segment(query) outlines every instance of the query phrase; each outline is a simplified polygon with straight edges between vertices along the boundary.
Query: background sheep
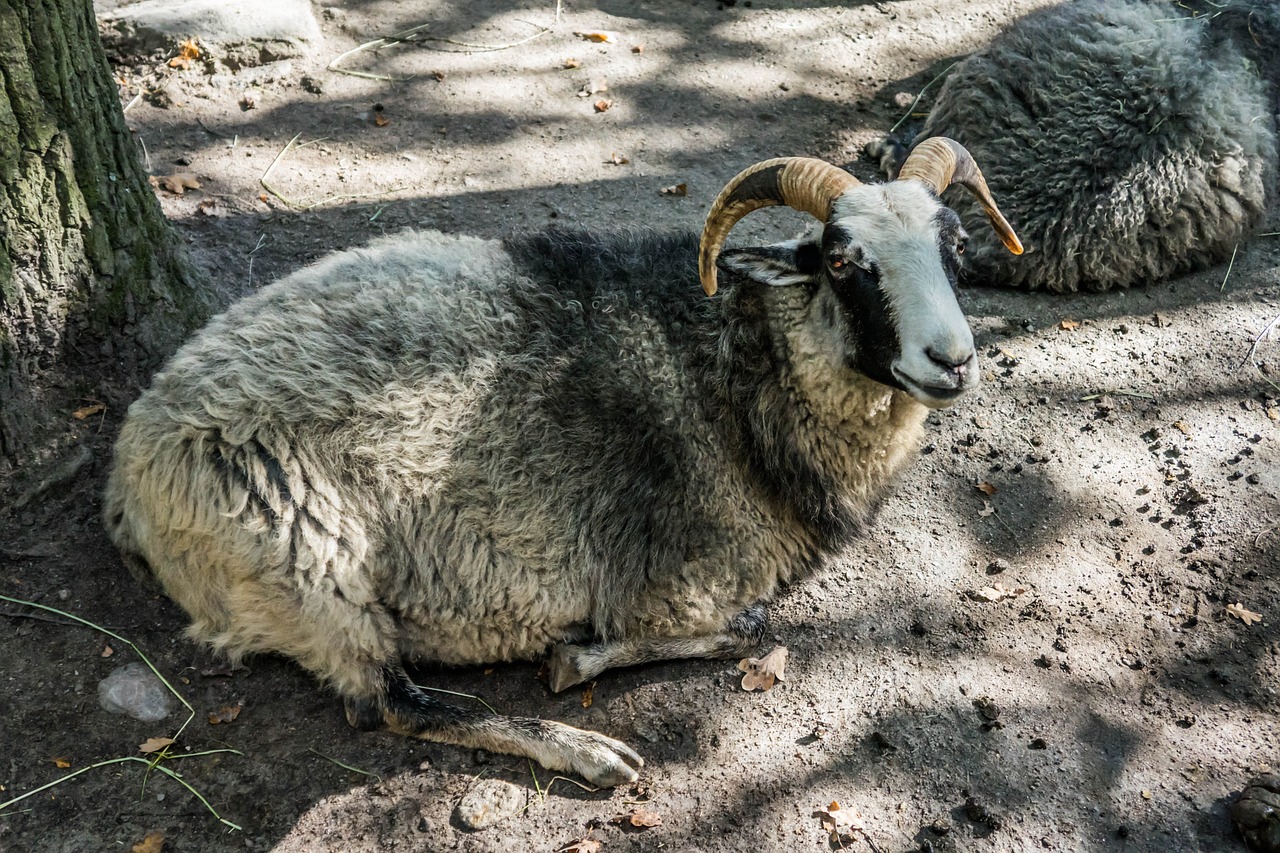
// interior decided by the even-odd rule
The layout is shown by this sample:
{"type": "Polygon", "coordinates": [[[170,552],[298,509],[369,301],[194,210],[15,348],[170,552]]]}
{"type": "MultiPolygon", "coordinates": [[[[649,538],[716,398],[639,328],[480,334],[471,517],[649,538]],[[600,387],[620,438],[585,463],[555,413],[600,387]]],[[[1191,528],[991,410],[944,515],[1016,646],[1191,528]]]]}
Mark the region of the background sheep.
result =
{"type": "Polygon", "coordinates": [[[840,169],[812,160],[767,161],[737,177],[715,201],[701,243],[693,236],[550,234],[497,242],[429,233],[399,237],[332,257],[234,305],[181,350],[132,408],[119,438],[104,511],[111,536],[136,571],[153,573],[192,617],[191,635],[231,654],[272,650],[292,656],[342,694],[351,724],[529,757],[607,786],[635,778],[641,757],[617,740],[556,723],[496,716],[441,704],[407,678],[402,659],[461,664],[539,657],[553,647],[549,670],[553,690],[585,681],[611,666],[682,656],[740,656],[758,644],[765,625],[761,601],[844,546],[883,488],[916,450],[927,406],[946,406],[978,380],[973,338],[952,292],[964,232],[935,194],[955,180],[977,193],[1009,246],[1018,247],[967,152],[947,140],[922,144],[894,184],[864,187],[840,169]],[[822,240],[718,253],[734,222],[757,207],[783,202],[826,221],[822,240]],[[721,299],[705,299],[717,289],[717,256],[730,283],[721,299]]]}
{"type": "MultiPolygon", "coordinates": [[[[1129,0],[1086,0],[1030,14],[953,69],[922,128],[924,135],[952,135],[987,166],[987,179],[1026,242],[1027,254],[1012,258],[984,233],[976,233],[969,255],[970,277],[977,282],[1056,291],[1101,290],[1140,284],[1220,261],[1261,222],[1275,182],[1277,152],[1273,80],[1280,51],[1280,3],[1266,2],[1205,5],[1206,14],[1190,19],[1183,4],[1129,0]]],[[[906,150],[891,143],[867,148],[890,171],[906,150]]],[[[967,199],[947,196],[967,223],[976,211],[967,199]]]]}

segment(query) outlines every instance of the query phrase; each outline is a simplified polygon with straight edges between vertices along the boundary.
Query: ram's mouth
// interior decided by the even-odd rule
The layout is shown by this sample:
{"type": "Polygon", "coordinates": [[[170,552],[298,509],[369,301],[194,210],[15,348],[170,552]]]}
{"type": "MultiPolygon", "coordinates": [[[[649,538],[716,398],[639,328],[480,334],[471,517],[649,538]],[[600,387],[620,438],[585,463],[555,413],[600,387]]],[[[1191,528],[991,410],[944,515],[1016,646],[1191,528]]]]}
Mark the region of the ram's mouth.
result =
{"type": "MultiPolygon", "coordinates": [[[[892,370],[894,376],[905,390],[917,401],[930,408],[947,408],[973,388],[976,382],[967,382],[962,379],[951,381],[926,381],[916,380],[895,366],[892,370]]],[[[968,375],[976,376],[976,372],[968,375]]]]}

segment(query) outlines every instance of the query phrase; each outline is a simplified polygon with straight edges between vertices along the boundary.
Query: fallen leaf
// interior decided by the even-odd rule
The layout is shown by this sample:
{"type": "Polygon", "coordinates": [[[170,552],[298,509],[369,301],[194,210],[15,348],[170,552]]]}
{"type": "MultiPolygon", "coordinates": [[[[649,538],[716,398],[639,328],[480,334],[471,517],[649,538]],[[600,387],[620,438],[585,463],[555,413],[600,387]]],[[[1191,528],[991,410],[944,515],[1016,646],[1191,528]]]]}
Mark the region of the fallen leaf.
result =
{"type": "Polygon", "coordinates": [[[176,195],[183,195],[186,189],[198,189],[202,186],[196,176],[190,173],[177,173],[172,175],[160,176],[150,176],[149,181],[153,187],[159,187],[176,195]]]}
{"type": "Polygon", "coordinates": [[[72,766],[69,758],[63,757],[55,757],[50,759],[55,766],[60,769],[67,769],[72,766]]]}
{"type": "Polygon", "coordinates": [[[843,809],[837,801],[833,801],[824,809],[820,809],[814,812],[814,816],[819,818],[824,831],[828,832],[832,844],[842,847],[854,841],[857,833],[864,830],[864,822],[860,813],[852,809],[843,809]]]}
{"type": "Polygon", "coordinates": [[[980,517],[988,517],[995,514],[996,510],[990,501],[983,501],[983,507],[978,513],[980,517]]]}
{"type": "Polygon", "coordinates": [[[100,654],[101,658],[106,658],[111,656],[114,654],[114,650],[109,644],[105,644],[100,654]]]}
{"type": "Polygon", "coordinates": [[[574,69],[582,67],[582,61],[575,58],[567,58],[563,60],[561,68],[566,69],[574,69]]]}
{"type": "Polygon", "coordinates": [[[665,187],[660,190],[660,194],[682,197],[687,196],[688,189],[686,183],[681,183],[665,187]]]}
{"type": "Polygon", "coordinates": [[[617,153],[618,152],[611,152],[611,156],[608,162],[614,165],[625,165],[630,163],[630,159],[617,153]]]}
{"type": "Polygon", "coordinates": [[[639,829],[646,829],[662,825],[662,817],[656,813],[642,808],[635,808],[628,812],[611,818],[609,822],[624,826],[629,826],[639,829]]]}
{"type": "Polygon", "coordinates": [[[1069,319],[1063,319],[1059,324],[1061,329],[1070,331],[1074,330],[1080,326],[1080,322],[1069,319]]]}
{"type": "Polygon", "coordinates": [[[556,853],[599,853],[602,847],[601,842],[593,839],[589,835],[581,839],[557,850],[556,853]]]}
{"type": "Polygon", "coordinates": [[[610,31],[600,31],[586,32],[578,31],[573,34],[585,40],[596,43],[616,43],[618,39],[618,33],[610,31]]]}
{"type": "Polygon", "coordinates": [[[779,681],[785,681],[785,666],[789,652],[785,646],[777,646],[762,658],[746,658],[738,663],[738,668],[745,673],[741,681],[741,686],[744,691],[768,691],[779,681]]]}
{"type": "Polygon", "coordinates": [[[975,488],[979,491],[989,496],[994,494],[998,491],[997,487],[990,483],[985,481],[980,481],[975,484],[975,488]]]}
{"type": "Polygon", "coordinates": [[[1262,621],[1262,615],[1249,610],[1242,605],[1239,601],[1226,607],[1226,612],[1242,621],[1248,626],[1258,622],[1262,621]]]}
{"type": "Polygon", "coordinates": [[[223,705],[216,711],[208,716],[209,724],[214,725],[228,723],[235,721],[243,707],[242,702],[235,705],[223,705]]]}
{"type": "Polygon", "coordinates": [[[157,831],[151,831],[141,841],[132,847],[131,853],[161,853],[165,844],[166,838],[163,832],[157,831]]]}
{"type": "Polygon", "coordinates": [[[151,737],[138,746],[141,753],[148,754],[158,752],[175,742],[174,738],[164,737],[151,737]]]}
{"type": "Polygon", "coordinates": [[[200,51],[195,38],[190,38],[181,43],[179,49],[179,53],[168,61],[168,66],[174,68],[185,70],[189,68],[193,60],[200,56],[200,51]]]}
{"type": "Polygon", "coordinates": [[[264,192],[258,195],[258,199],[263,203],[267,203],[269,199],[268,198],[267,194],[264,192]]]}
{"type": "Polygon", "coordinates": [[[441,71],[437,70],[433,71],[431,76],[438,82],[445,80],[447,75],[441,71]]]}
{"type": "Polygon", "coordinates": [[[1188,425],[1179,420],[1174,422],[1172,426],[1177,429],[1185,435],[1189,437],[1191,435],[1191,431],[1188,425]]]}
{"type": "Polygon", "coordinates": [[[631,52],[634,54],[639,54],[643,53],[645,47],[646,46],[642,43],[631,46],[631,52]]]}
{"type": "Polygon", "coordinates": [[[93,415],[105,410],[106,406],[102,403],[95,403],[76,410],[71,415],[78,420],[83,420],[93,415]]]}
{"type": "Polygon", "coordinates": [[[390,124],[390,120],[380,111],[374,113],[373,120],[375,126],[381,127],[385,127],[390,124]]]}
{"type": "Polygon", "coordinates": [[[608,99],[601,99],[596,101],[593,105],[595,112],[600,113],[608,110],[613,105],[613,101],[608,99]]]}
{"type": "Polygon", "coordinates": [[[593,692],[596,682],[592,681],[584,690],[581,702],[582,707],[586,709],[591,707],[593,703],[593,692]]]}
{"type": "Polygon", "coordinates": [[[975,599],[994,603],[1005,599],[1019,596],[1027,592],[1027,588],[1023,586],[1008,588],[1000,583],[990,586],[986,586],[970,594],[975,599]]]}
{"type": "Polygon", "coordinates": [[[256,94],[252,93],[247,93],[240,99],[239,104],[243,112],[244,111],[249,111],[257,108],[257,104],[256,94]]]}

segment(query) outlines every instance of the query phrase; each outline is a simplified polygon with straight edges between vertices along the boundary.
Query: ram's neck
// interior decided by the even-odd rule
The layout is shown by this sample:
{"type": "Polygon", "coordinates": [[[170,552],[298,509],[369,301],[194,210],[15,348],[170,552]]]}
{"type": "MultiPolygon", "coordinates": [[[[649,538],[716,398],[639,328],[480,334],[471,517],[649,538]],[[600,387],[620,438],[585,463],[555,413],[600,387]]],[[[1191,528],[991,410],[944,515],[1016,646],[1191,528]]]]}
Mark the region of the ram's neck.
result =
{"type": "Polygon", "coordinates": [[[749,474],[769,502],[801,528],[816,548],[828,554],[846,545],[893,478],[918,450],[927,409],[908,396],[844,367],[838,347],[812,333],[820,325],[807,321],[808,302],[798,294],[789,296],[773,291],[739,295],[721,349],[737,434],[749,474]]]}

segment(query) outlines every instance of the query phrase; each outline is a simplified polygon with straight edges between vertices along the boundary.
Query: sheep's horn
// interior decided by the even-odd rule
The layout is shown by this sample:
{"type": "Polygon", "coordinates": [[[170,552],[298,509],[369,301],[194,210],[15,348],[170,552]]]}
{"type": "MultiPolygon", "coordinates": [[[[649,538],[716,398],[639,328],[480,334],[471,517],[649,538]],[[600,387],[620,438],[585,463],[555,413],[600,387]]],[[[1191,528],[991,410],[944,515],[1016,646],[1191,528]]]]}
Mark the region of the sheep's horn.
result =
{"type": "Polygon", "coordinates": [[[1022,244],[1011,226],[999,210],[973,157],[959,142],[945,137],[931,137],[916,145],[899,170],[898,180],[913,179],[925,182],[939,194],[953,183],[962,184],[977,198],[997,234],[1009,251],[1016,255],[1023,254],[1022,244]]]}
{"type": "Polygon", "coordinates": [[[730,181],[715,200],[707,217],[701,237],[699,251],[699,274],[704,290],[709,297],[717,292],[716,259],[732,227],[747,214],[764,206],[784,205],[809,214],[824,222],[829,218],[832,202],[848,189],[859,184],[858,180],[845,171],[818,159],[795,157],[769,159],[747,168],[730,181]]]}

